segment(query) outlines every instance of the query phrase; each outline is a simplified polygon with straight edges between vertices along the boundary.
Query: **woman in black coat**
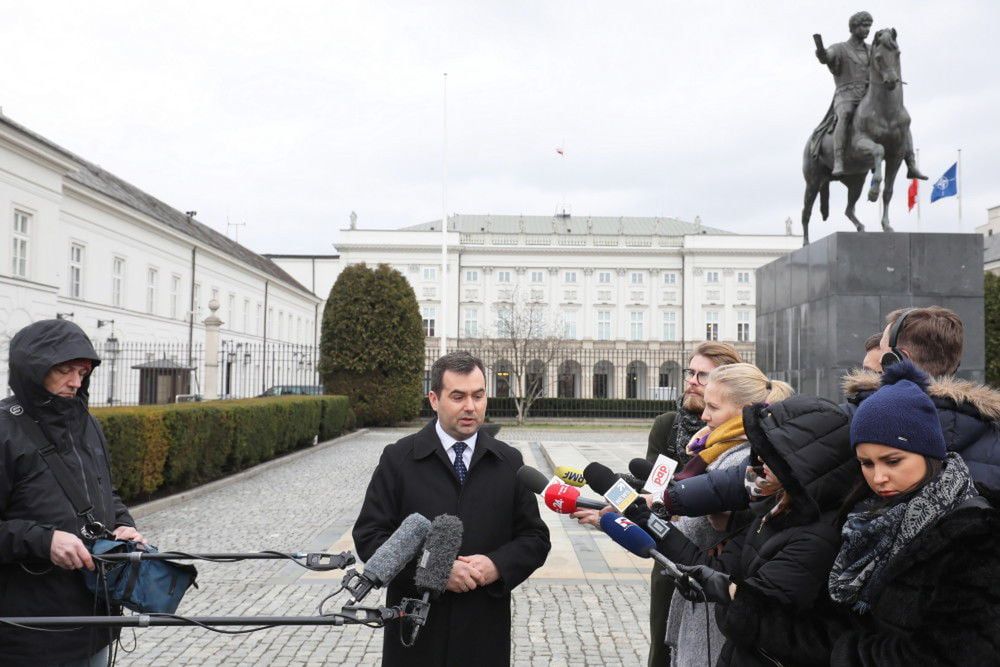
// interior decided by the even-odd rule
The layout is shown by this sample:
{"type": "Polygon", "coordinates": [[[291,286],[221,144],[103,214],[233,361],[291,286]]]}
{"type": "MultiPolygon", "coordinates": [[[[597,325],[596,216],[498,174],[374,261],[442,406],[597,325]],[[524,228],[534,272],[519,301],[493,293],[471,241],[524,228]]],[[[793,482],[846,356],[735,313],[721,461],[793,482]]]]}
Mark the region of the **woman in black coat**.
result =
{"type": "Polygon", "coordinates": [[[832,403],[814,397],[795,396],[773,405],[756,405],[743,409],[744,428],[751,445],[751,461],[758,465],[748,470],[748,487],[753,497],[750,509],[755,515],[749,527],[729,541],[719,558],[705,554],[678,531],[671,529],[658,545],[661,552],[676,563],[701,585],[708,600],[716,602],[716,618],[727,640],[719,660],[718,665],[772,665],[787,658],[772,655],[767,646],[757,642],[744,642],[741,637],[728,632],[726,621],[734,595],[738,599],[746,590],[767,600],[769,604],[794,612],[811,608],[825,593],[826,579],[841,542],[836,512],[858,476],[850,455],[848,417],[832,403]]]}
{"type": "Polygon", "coordinates": [[[788,664],[826,664],[856,667],[930,665],[1000,665],[1000,513],[995,492],[973,485],[967,465],[956,453],[948,453],[935,406],[926,393],[928,377],[906,360],[887,369],[881,388],[859,406],[852,422],[851,438],[865,481],[843,528],[843,544],[829,575],[829,592],[833,602],[808,614],[790,615],[759,597],[737,596],[728,619],[730,630],[747,640],[778,645],[782,654],[798,657],[788,664]]]}

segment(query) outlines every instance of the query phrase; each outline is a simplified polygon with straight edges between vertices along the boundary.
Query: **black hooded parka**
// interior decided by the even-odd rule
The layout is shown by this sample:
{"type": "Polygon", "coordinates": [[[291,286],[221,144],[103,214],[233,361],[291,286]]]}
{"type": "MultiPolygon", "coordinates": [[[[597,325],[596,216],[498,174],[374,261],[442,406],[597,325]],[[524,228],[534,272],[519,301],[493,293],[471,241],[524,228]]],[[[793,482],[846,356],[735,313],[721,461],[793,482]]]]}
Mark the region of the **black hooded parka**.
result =
{"type": "MultiPolygon", "coordinates": [[[[100,362],[91,342],[78,325],[64,320],[42,320],[21,329],[10,342],[9,384],[15,395],[0,401],[0,617],[90,615],[104,612],[95,609],[94,596],[86,589],[81,572],[64,570],[53,565],[49,555],[54,529],[80,536],[82,522],[24,428],[25,420],[35,420],[93,505],[95,518],[110,529],[120,525],[134,526],[134,522],[112,485],[105,437],[96,419],[87,410],[89,375],[73,399],[53,395],[44,388],[44,377],[53,366],[76,359],[90,359],[96,367],[100,362]]],[[[93,655],[110,641],[107,629],[48,632],[23,630],[0,626],[0,664],[7,666],[52,664],[93,655]]]]}
{"type": "MultiPolygon", "coordinates": [[[[703,564],[725,573],[737,584],[737,601],[746,590],[793,615],[825,602],[827,578],[841,543],[839,508],[852,488],[861,480],[860,470],[849,443],[849,417],[832,402],[808,396],[794,396],[770,406],[759,404],[743,408],[744,429],[751,446],[751,458],[767,464],[781,483],[791,502],[785,512],[770,515],[776,497],[751,503],[756,517],[745,531],[731,538],[719,558],[703,553],[678,530],[670,530],[659,543],[659,550],[669,558],[683,564],[703,564]]],[[[775,656],[766,641],[746,643],[741,635],[731,632],[726,621],[733,604],[717,604],[715,618],[727,640],[717,664],[733,667],[798,664],[787,656],[775,656]]]]}

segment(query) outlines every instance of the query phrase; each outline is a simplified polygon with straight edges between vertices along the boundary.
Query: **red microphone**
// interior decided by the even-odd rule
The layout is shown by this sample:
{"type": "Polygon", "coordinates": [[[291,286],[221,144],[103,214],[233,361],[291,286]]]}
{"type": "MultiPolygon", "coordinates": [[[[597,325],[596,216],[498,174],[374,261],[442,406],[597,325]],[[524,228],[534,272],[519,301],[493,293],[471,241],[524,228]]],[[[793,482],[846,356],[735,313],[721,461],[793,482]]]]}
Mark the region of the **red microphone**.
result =
{"type": "Polygon", "coordinates": [[[543,497],[547,507],[555,512],[563,514],[570,514],[580,509],[595,509],[599,510],[605,507],[606,503],[580,498],[580,491],[576,488],[564,483],[552,483],[544,489],[543,497]]]}

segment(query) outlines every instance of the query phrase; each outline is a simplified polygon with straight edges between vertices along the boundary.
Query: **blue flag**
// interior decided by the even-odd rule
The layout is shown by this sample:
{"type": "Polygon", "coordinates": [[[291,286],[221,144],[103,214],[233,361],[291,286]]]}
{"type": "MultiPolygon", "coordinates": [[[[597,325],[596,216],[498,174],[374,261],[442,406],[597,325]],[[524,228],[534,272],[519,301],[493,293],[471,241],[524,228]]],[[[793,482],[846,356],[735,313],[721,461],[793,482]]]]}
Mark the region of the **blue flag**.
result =
{"type": "Polygon", "coordinates": [[[957,163],[955,163],[934,183],[930,199],[932,203],[941,198],[957,195],[958,190],[957,177],[957,163]]]}

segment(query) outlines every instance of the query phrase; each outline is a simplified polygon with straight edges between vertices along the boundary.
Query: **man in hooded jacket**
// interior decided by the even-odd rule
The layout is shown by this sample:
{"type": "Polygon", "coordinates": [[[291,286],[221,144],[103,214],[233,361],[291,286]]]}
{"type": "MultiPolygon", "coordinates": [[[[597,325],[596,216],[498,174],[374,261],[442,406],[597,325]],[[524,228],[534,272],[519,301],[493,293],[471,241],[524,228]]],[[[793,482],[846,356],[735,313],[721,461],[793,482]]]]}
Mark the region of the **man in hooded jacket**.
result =
{"type": "MultiPolygon", "coordinates": [[[[90,372],[101,363],[90,340],[76,324],[63,320],[41,320],[21,329],[10,342],[9,385],[15,394],[0,402],[0,617],[35,616],[83,616],[103,613],[86,587],[80,568],[94,569],[93,561],[80,536],[84,522],[79,516],[26,429],[28,419],[35,422],[79,485],[80,491],[93,506],[93,516],[119,539],[144,541],[111,483],[110,464],[104,434],[87,406],[90,372]]],[[[0,665],[103,665],[113,633],[106,629],[77,629],[54,632],[0,626],[0,665]]]]}

